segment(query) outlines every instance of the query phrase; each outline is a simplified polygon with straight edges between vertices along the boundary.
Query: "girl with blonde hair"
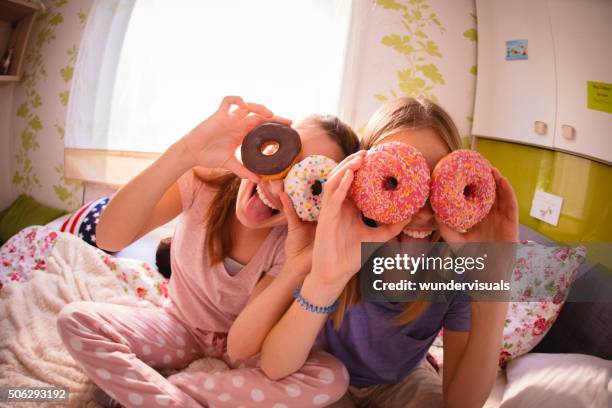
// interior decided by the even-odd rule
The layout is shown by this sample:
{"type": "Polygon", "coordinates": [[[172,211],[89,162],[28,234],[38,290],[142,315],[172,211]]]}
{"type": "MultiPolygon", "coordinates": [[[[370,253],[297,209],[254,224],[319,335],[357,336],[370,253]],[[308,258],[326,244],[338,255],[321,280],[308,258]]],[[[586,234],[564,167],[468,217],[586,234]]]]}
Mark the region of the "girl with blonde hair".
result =
{"type": "MultiPolygon", "coordinates": [[[[444,241],[450,243],[479,242],[516,242],[518,238],[518,212],[516,198],[508,181],[494,168],[493,173],[496,183],[496,200],[488,216],[465,233],[454,232],[437,218],[428,202],[409,221],[372,228],[365,225],[356,206],[347,196],[355,172],[362,166],[365,150],[347,157],[335,170],[325,186],[321,213],[317,227],[312,250],[312,264],[296,294],[310,304],[325,308],[339,301],[335,314],[314,313],[294,301],[265,339],[262,349],[262,370],[273,379],[283,378],[301,367],[313,346],[322,348],[341,360],[347,367],[351,385],[349,391],[337,406],[416,407],[454,406],[463,407],[481,407],[490,392],[495,379],[507,304],[502,302],[394,303],[362,303],[356,272],[360,270],[361,242],[414,241],[444,241]],[[444,329],[444,370],[442,379],[424,357],[440,329],[444,329]]],[[[422,152],[431,171],[438,161],[452,151],[461,148],[461,141],[457,130],[450,117],[442,108],[431,101],[404,97],[386,103],[373,115],[366,128],[363,143],[364,148],[391,142],[407,143],[422,152]]],[[[303,228],[295,216],[289,216],[289,229],[303,228]]]]}

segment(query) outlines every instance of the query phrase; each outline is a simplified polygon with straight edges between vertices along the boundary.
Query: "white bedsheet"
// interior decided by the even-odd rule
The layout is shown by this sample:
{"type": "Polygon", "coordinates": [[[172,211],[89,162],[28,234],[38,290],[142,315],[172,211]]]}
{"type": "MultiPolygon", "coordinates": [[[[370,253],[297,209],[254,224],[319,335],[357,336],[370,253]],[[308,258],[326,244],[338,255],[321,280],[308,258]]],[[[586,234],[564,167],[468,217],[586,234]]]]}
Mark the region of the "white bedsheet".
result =
{"type": "MultiPolygon", "coordinates": [[[[167,299],[167,281],[143,262],[112,257],[88,244],[71,234],[59,233],[45,227],[35,226],[26,228],[8,241],[0,250],[0,258],[4,259],[0,267],[0,277],[3,283],[0,293],[0,387],[13,387],[56,386],[70,389],[70,406],[77,407],[92,406],[91,398],[92,384],[80,367],[66,351],[56,329],[57,315],[66,304],[75,301],[95,301],[149,308],[160,307],[167,299]]],[[[18,404],[14,406],[31,406],[31,404],[18,404]]]]}

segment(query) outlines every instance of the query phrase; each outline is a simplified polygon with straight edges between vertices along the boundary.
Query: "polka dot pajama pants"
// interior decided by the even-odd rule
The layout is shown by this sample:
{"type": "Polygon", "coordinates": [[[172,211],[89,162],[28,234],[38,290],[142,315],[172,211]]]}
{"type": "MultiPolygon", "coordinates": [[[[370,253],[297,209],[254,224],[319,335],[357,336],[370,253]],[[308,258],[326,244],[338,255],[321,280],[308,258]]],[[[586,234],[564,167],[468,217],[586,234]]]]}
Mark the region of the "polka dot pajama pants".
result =
{"type": "Polygon", "coordinates": [[[269,380],[258,367],[259,357],[242,362],[231,361],[226,355],[226,334],[191,330],[169,309],[154,310],[91,302],[76,302],[65,306],[58,319],[58,328],[62,339],[73,358],[81,364],[87,374],[100,388],[126,407],[265,407],[278,408],[326,406],[341,398],[348,388],[348,373],[342,364],[332,356],[320,351],[313,351],[300,371],[278,381],[269,380]],[[195,360],[206,356],[223,359],[230,367],[229,371],[213,373],[197,372],[180,372],[165,378],[157,370],[180,370],[195,360]]]}

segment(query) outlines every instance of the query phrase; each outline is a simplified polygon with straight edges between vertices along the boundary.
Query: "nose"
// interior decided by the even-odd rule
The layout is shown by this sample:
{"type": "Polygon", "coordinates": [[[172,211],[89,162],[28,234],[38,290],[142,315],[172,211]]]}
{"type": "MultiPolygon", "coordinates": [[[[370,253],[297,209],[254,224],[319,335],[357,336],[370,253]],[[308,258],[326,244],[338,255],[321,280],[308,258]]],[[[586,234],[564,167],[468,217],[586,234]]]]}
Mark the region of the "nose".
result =
{"type": "Polygon", "coordinates": [[[434,226],[434,213],[428,198],[425,204],[413,217],[411,224],[422,226],[434,226]]]}

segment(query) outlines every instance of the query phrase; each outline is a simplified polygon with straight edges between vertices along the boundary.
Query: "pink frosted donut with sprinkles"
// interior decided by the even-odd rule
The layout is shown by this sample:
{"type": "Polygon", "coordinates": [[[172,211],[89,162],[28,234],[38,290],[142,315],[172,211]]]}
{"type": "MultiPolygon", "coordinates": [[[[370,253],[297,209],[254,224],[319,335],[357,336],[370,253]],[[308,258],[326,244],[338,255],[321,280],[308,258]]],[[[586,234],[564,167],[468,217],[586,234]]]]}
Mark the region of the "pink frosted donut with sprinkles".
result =
{"type": "Polygon", "coordinates": [[[461,149],[452,152],[439,161],[432,173],[431,204],[434,211],[447,226],[459,232],[464,232],[481,221],[489,212],[495,200],[495,194],[496,186],[489,162],[479,153],[471,150],[461,149]]]}
{"type": "Polygon", "coordinates": [[[429,168],[423,155],[416,149],[408,144],[397,142],[390,142],[373,147],[368,151],[360,168],[356,171],[350,194],[352,198],[365,217],[369,218],[381,223],[391,224],[410,219],[425,204],[429,194],[430,178],[429,168]]]}
{"type": "Polygon", "coordinates": [[[321,207],[323,187],[332,171],[338,165],[335,161],[325,156],[319,155],[314,155],[307,157],[293,166],[289,171],[284,180],[284,190],[290,197],[297,214],[303,221],[317,221],[321,207]]]}

